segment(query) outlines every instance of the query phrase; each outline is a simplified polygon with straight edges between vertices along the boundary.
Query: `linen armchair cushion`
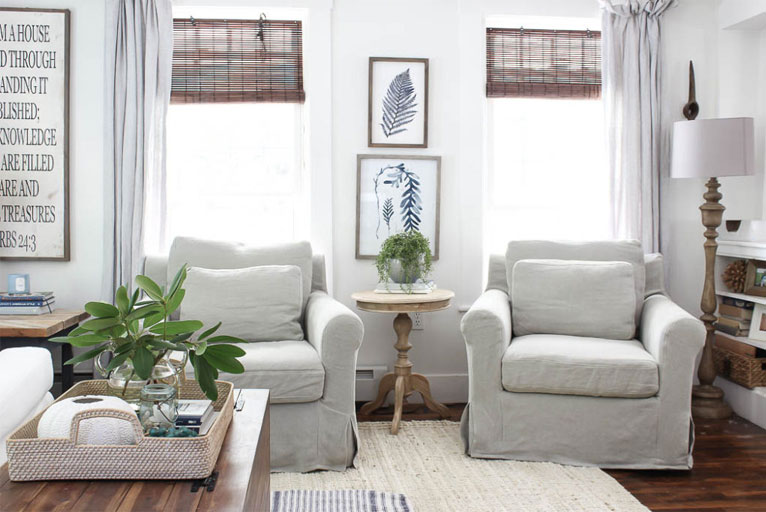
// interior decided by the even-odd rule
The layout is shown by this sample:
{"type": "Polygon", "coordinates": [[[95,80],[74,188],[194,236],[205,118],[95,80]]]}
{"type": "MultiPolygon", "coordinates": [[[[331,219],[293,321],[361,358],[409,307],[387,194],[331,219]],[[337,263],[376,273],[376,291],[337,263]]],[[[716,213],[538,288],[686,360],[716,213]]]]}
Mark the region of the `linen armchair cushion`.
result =
{"type": "Polygon", "coordinates": [[[518,336],[530,334],[560,334],[617,339],[631,339],[635,332],[635,300],[633,272],[630,263],[618,261],[613,262],[548,260],[520,260],[514,264],[511,297],[514,334],[518,336]]]}
{"type": "Polygon", "coordinates": [[[630,263],[633,267],[634,291],[636,298],[635,321],[638,325],[643,304],[646,277],[643,251],[638,241],[565,242],[542,241],[528,241],[509,241],[506,252],[506,275],[509,291],[513,281],[513,268],[517,261],[527,259],[548,259],[594,261],[622,261],[630,263]]]}
{"type": "Polygon", "coordinates": [[[559,335],[538,334],[514,337],[502,358],[502,384],[505,391],[601,397],[644,398],[656,395],[659,389],[658,363],[638,340],[621,340],[559,335]]]}
{"type": "Polygon", "coordinates": [[[176,237],[173,241],[169,252],[167,270],[167,283],[171,282],[178,270],[185,263],[192,267],[198,267],[210,269],[231,269],[244,268],[265,265],[294,265],[300,268],[301,272],[303,307],[305,307],[312,289],[313,273],[312,252],[311,245],[306,241],[268,246],[252,247],[239,243],[199,239],[190,237],[176,237]]]}
{"type": "MultiPolygon", "coordinates": [[[[252,389],[269,389],[271,404],[290,403],[303,403],[317,401],[323,396],[324,390],[325,371],[319,355],[313,346],[305,340],[285,340],[278,341],[242,344],[237,345],[247,353],[239,359],[246,371],[241,374],[222,373],[220,378],[233,383],[235,388],[252,389]]],[[[193,379],[193,368],[187,363],[186,374],[193,379]]]]}
{"type": "Polygon", "coordinates": [[[248,341],[303,340],[304,336],[300,322],[302,307],[302,283],[301,270],[295,265],[264,265],[240,269],[210,269],[190,267],[184,285],[186,293],[180,312],[180,319],[197,319],[210,328],[219,321],[223,324],[220,333],[241,338],[248,341]]]}

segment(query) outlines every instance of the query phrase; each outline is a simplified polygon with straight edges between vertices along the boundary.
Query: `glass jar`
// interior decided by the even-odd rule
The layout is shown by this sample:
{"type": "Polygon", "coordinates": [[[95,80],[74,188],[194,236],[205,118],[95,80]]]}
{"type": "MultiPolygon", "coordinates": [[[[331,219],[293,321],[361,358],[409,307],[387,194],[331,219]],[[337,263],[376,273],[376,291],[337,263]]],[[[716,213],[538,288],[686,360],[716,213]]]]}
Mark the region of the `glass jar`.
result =
{"type": "Polygon", "coordinates": [[[140,392],[140,403],[138,415],[145,433],[153,428],[173,428],[178,415],[178,407],[176,390],[173,386],[166,384],[148,384],[143,387],[140,392]]]}

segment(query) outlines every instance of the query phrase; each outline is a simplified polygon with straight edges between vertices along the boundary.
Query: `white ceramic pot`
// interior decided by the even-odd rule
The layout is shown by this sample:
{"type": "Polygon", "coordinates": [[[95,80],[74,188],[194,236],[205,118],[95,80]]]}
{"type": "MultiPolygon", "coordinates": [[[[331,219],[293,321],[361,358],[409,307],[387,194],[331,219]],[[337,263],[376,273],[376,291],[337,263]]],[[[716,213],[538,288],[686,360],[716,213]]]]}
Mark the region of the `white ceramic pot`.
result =
{"type": "Polygon", "coordinates": [[[412,276],[408,276],[411,278],[405,282],[405,277],[401,262],[400,260],[396,259],[392,259],[390,262],[390,268],[389,275],[392,282],[399,284],[409,284],[414,283],[420,278],[420,274],[419,270],[412,276]]]}

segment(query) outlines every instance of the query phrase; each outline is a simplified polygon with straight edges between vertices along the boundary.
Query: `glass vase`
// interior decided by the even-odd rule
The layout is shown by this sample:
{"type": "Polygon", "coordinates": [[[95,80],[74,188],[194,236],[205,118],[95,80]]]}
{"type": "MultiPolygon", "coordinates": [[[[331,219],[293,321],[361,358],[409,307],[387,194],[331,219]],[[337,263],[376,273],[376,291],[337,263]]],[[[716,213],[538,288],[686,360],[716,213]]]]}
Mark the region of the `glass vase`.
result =
{"type": "Polygon", "coordinates": [[[136,376],[132,361],[128,360],[107,374],[100,358],[96,358],[96,365],[99,372],[107,378],[107,391],[108,395],[119,397],[127,402],[137,411],[139,410],[141,390],[148,384],[166,384],[174,388],[177,396],[179,396],[182,382],[182,375],[186,360],[186,352],[182,361],[171,360],[169,353],[165,355],[154,365],[149,379],[140,379],[136,376]]]}

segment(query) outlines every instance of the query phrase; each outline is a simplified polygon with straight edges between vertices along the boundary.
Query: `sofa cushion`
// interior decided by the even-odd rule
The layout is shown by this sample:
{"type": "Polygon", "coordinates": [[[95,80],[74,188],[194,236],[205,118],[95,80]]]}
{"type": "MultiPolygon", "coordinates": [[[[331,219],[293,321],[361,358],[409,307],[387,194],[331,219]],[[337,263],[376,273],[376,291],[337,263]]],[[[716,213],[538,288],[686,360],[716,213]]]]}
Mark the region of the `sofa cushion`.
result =
{"type": "Polygon", "coordinates": [[[212,269],[227,269],[244,268],[265,265],[294,265],[300,268],[303,287],[303,304],[304,308],[311,290],[313,270],[311,245],[307,242],[297,242],[278,245],[257,247],[249,247],[239,243],[207,240],[188,237],[177,237],[173,241],[169,252],[167,270],[167,282],[170,283],[180,267],[185,263],[191,266],[212,269]]]}
{"type": "Polygon", "coordinates": [[[518,336],[530,334],[561,334],[619,339],[632,339],[635,333],[635,300],[633,270],[631,264],[622,261],[608,262],[599,261],[531,260],[520,260],[515,263],[511,285],[512,323],[514,333],[518,336]]]}
{"type": "Polygon", "coordinates": [[[643,251],[639,242],[634,240],[613,241],[570,242],[538,241],[509,241],[506,252],[506,268],[508,287],[510,291],[512,281],[514,264],[519,260],[528,259],[551,259],[597,261],[625,261],[633,265],[636,300],[636,309],[635,320],[638,324],[643,303],[645,284],[645,272],[643,251]]]}
{"type": "Polygon", "coordinates": [[[506,391],[592,396],[603,397],[642,398],[655,396],[659,388],[658,364],[638,340],[618,340],[556,335],[528,335],[513,338],[502,359],[502,384],[506,391]]]}
{"type": "Polygon", "coordinates": [[[180,309],[180,318],[199,320],[208,328],[220,321],[222,325],[218,333],[238,337],[248,341],[303,340],[304,336],[300,322],[302,307],[302,288],[301,269],[292,265],[265,265],[255,267],[236,269],[208,269],[196,267],[189,268],[184,286],[186,293],[180,309]]]}
{"type": "MultiPolygon", "coordinates": [[[[323,396],[325,371],[318,353],[308,341],[285,340],[269,342],[242,344],[237,345],[247,352],[239,360],[246,370],[241,374],[233,374],[221,372],[219,378],[233,383],[235,388],[252,389],[270,389],[270,403],[300,403],[316,401],[323,396]]],[[[186,368],[187,377],[193,378],[193,369],[189,363],[186,368]]]]}

